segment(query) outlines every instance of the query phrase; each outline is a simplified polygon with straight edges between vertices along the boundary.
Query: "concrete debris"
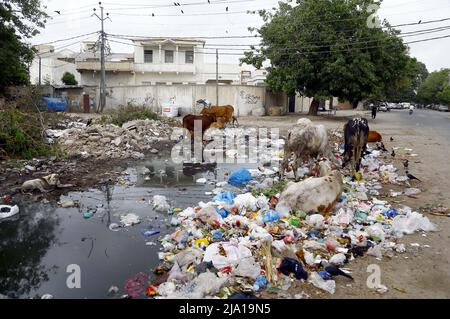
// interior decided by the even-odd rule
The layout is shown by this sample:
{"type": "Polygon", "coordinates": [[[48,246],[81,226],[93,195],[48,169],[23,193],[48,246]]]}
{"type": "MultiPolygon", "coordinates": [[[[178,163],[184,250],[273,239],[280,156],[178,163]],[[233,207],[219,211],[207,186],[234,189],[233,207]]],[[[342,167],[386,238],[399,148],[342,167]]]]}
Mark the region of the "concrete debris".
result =
{"type": "Polygon", "coordinates": [[[61,147],[70,156],[76,157],[80,156],[84,159],[92,158],[101,160],[110,159],[123,159],[127,158],[140,159],[144,159],[146,151],[156,155],[159,151],[153,146],[160,141],[168,141],[172,133],[172,126],[162,121],[145,119],[147,120],[135,120],[125,123],[121,127],[111,124],[103,125],[97,124],[90,126],[82,126],[78,125],[62,130],[46,130],[47,136],[52,140],[58,140],[61,147]]]}

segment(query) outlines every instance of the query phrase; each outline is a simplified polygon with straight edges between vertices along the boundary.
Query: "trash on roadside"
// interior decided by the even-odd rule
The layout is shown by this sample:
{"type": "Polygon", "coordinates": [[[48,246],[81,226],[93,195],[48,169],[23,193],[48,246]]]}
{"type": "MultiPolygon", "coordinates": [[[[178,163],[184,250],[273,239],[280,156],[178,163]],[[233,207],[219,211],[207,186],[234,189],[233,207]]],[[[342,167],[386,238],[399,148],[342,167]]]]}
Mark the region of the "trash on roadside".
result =
{"type": "Polygon", "coordinates": [[[140,218],[136,214],[130,213],[129,214],[120,216],[120,221],[123,225],[125,227],[133,226],[133,225],[141,223],[140,222],[140,218]]]}
{"type": "Polygon", "coordinates": [[[167,201],[167,199],[165,196],[159,195],[154,195],[153,198],[152,203],[153,201],[153,208],[155,211],[162,212],[166,212],[170,209],[170,205],[167,201]]]}
{"type": "Polygon", "coordinates": [[[142,231],[143,236],[147,237],[151,237],[152,236],[160,233],[160,229],[156,228],[152,229],[142,231]]]}

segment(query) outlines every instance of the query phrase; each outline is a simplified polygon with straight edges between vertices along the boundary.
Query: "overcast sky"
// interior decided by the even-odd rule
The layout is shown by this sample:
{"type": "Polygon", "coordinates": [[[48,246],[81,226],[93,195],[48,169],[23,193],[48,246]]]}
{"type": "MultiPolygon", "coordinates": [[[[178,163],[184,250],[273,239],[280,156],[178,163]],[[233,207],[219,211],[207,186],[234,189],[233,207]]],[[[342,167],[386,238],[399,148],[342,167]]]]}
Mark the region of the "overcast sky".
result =
{"type": "MultiPolygon", "coordinates": [[[[176,37],[222,37],[251,35],[247,28],[251,26],[260,26],[263,20],[257,15],[245,14],[247,10],[269,9],[277,4],[277,0],[210,0],[211,4],[206,0],[177,0],[181,7],[173,5],[174,1],[160,0],[110,0],[102,2],[112,21],[105,21],[105,31],[110,34],[161,37],[169,36],[176,37]]],[[[98,1],[88,0],[69,1],[65,0],[44,0],[48,7],[48,13],[53,17],[41,34],[30,40],[34,44],[39,44],[98,31],[101,24],[96,17],[92,17],[92,9],[98,6],[98,1]],[[61,11],[60,15],[53,11],[61,11]]],[[[450,0],[384,0],[378,15],[388,20],[392,25],[450,18],[450,0]]],[[[450,37],[439,40],[410,44],[411,55],[425,63],[430,71],[438,70],[442,68],[450,68],[450,37]]],[[[254,44],[258,43],[258,38],[206,39],[208,45],[221,45],[254,44]]],[[[58,42],[54,44],[57,49],[66,47],[77,52],[80,50],[80,40],[95,40],[96,34],[82,38],[58,42]]],[[[433,28],[450,26],[450,20],[444,22],[398,27],[403,32],[407,32],[433,28]]],[[[450,28],[443,31],[413,36],[405,37],[405,42],[450,35],[450,28]]],[[[113,52],[133,52],[134,46],[110,42],[113,52]]],[[[221,62],[238,62],[239,56],[222,54],[221,62]]],[[[221,52],[232,54],[241,53],[236,50],[222,50],[221,52]]],[[[214,55],[207,55],[207,62],[214,62],[214,55]]],[[[115,39],[116,41],[127,42],[126,40],[115,39]]],[[[228,47],[236,49],[240,47],[228,47]]]]}

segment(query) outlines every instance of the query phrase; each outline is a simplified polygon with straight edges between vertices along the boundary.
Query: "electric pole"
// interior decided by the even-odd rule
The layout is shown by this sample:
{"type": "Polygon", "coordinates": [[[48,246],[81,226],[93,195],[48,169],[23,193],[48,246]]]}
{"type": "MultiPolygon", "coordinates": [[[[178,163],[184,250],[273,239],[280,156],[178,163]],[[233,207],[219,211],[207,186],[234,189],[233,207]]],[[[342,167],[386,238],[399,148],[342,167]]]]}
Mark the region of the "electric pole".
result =
{"type": "Polygon", "coordinates": [[[219,60],[218,49],[216,49],[216,106],[219,106],[219,75],[218,70],[219,60]]]}
{"type": "Polygon", "coordinates": [[[38,55],[39,61],[39,86],[41,86],[41,57],[42,56],[38,55]]]}
{"type": "Polygon", "coordinates": [[[101,55],[100,60],[101,68],[101,72],[100,95],[100,102],[96,112],[103,112],[104,108],[106,104],[106,82],[105,59],[105,46],[106,36],[104,30],[104,20],[109,19],[109,13],[106,13],[106,19],[104,16],[104,8],[101,2],[99,2],[100,10],[100,16],[96,14],[96,10],[94,7],[94,14],[101,22],[100,47],[101,55]]]}

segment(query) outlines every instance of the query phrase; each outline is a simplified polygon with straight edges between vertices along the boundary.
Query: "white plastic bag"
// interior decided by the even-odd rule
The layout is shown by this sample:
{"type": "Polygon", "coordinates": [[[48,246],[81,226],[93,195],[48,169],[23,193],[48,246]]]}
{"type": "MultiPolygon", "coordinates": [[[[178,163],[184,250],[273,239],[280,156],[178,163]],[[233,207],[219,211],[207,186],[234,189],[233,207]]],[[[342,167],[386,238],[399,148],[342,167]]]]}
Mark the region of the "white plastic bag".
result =
{"type": "Polygon", "coordinates": [[[0,219],[11,217],[19,213],[19,208],[17,205],[13,206],[4,205],[0,205],[0,219]]]}
{"type": "Polygon", "coordinates": [[[333,280],[323,280],[317,272],[313,272],[310,276],[309,281],[316,287],[323,290],[329,292],[327,293],[333,294],[335,293],[336,285],[335,281],[333,280]]]}
{"type": "Polygon", "coordinates": [[[239,262],[237,266],[233,271],[233,274],[237,276],[244,277],[248,277],[254,279],[255,279],[259,276],[261,272],[261,268],[259,264],[260,263],[257,263],[253,257],[249,257],[241,260],[239,262]]]}
{"type": "Polygon", "coordinates": [[[252,256],[251,250],[241,244],[235,244],[228,242],[221,242],[217,243],[213,243],[207,247],[204,256],[203,261],[208,262],[212,262],[215,268],[220,269],[229,266],[236,266],[243,258],[247,258],[252,256]],[[222,247],[226,254],[226,256],[222,256],[220,252],[221,248],[218,247],[222,247]]]}
{"type": "Polygon", "coordinates": [[[154,196],[153,197],[153,208],[155,211],[162,212],[167,212],[170,208],[170,206],[168,202],[166,197],[161,195],[156,195],[154,196]]]}
{"type": "Polygon", "coordinates": [[[430,222],[428,218],[423,216],[423,215],[416,212],[409,212],[405,215],[400,215],[396,216],[393,220],[392,226],[392,230],[397,236],[401,236],[404,234],[411,234],[418,230],[429,231],[436,231],[437,229],[435,225],[430,222]]]}
{"type": "Polygon", "coordinates": [[[306,217],[306,222],[309,226],[317,228],[320,228],[323,224],[324,218],[322,215],[318,214],[313,214],[315,215],[310,215],[306,217]]]}

